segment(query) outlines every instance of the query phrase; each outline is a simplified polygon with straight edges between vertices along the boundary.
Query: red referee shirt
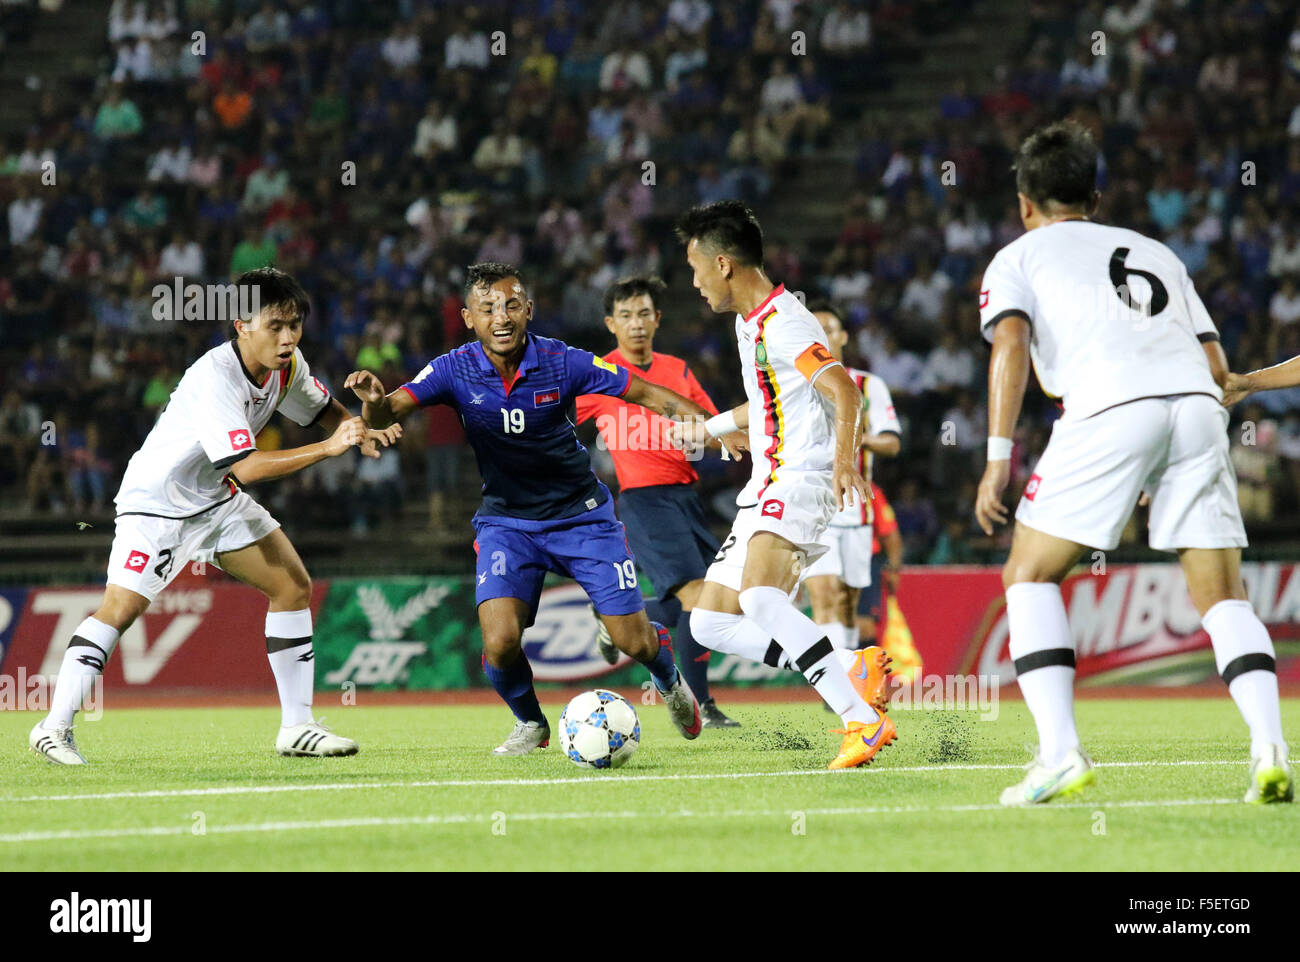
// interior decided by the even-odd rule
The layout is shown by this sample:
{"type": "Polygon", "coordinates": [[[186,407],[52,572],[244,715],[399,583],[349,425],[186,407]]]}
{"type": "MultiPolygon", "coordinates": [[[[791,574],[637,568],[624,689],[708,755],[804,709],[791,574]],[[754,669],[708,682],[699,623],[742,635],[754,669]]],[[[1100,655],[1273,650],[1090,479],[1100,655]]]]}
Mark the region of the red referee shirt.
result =
{"type": "MultiPolygon", "coordinates": [[[[694,483],[699,477],[683,453],[669,444],[667,420],[643,407],[607,395],[583,395],[576,400],[576,412],[578,424],[595,417],[598,430],[612,457],[621,490],[657,485],[694,483]]],[[[626,368],[633,374],[691,399],[713,414],[719,412],[684,361],[671,355],[653,352],[650,368],[644,370],[630,362],[616,348],[603,358],[626,368]]]]}

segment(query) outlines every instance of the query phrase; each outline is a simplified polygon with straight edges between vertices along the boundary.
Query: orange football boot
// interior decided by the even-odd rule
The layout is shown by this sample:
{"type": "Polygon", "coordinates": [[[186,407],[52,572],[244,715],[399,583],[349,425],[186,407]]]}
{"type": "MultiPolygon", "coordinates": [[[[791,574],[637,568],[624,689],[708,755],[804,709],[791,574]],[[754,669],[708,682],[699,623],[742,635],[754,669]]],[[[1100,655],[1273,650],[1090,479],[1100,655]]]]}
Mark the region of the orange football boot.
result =
{"type": "Polygon", "coordinates": [[[856,652],[854,660],[849,670],[850,681],[857,692],[876,711],[887,711],[889,706],[890,688],[889,682],[891,658],[881,647],[871,646],[856,652]]]}
{"type": "Polygon", "coordinates": [[[869,764],[880,750],[888,745],[897,738],[896,727],[890,718],[882,713],[876,723],[849,722],[845,729],[831,730],[837,734],[843,734],[844,738],[839,753],[828,765],[828,769],[845,769],[869,764]]]}

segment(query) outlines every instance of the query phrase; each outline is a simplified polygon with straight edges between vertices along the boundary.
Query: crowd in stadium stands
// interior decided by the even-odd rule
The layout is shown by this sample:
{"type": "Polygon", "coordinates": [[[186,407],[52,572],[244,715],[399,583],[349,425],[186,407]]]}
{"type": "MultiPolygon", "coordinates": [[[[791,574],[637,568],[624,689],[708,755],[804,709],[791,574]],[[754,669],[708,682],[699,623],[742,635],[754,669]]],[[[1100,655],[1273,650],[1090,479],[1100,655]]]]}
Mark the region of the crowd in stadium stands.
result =
{"type": "MultiPolygon", "coordinates": [[[[730,328],[696,300],[670,225],[692,203],[741,196],[763,213],[811,156],[850,145],[856,182],[827,185],[844,203],[839,233],[803,250],[767,218],[769,275],[843,309],[857,357],[889,383],[905,428],[903,457],[879,467],[912,562],[974,560],[992,547],[974,527],[971,507],[983,459],[985,350],[978,341],[979,278],[993,251],[1021,233],[1008,166],[1015,144],[1033,123],[1070,113],[1092,126],[1104,148],[1102,219],[1161,236],[1186,261],[1238,371],[1300,353],[1300,74],[1300,36],[1283,3],[1258,0],[1134,0],[1118,3],[1030,0],[1030,34],[976,90],[957,80],[923,123],[887,125],[844,104],[876,73],[879,50],[917,45],[950,24],[940,0],[544,0],[469,4],[423,0],[113,0],[93,94],[75,99],[47,90],[29,128],[0,149],[0,486],[36,511],[104,507],[124,466],[190,360],[231,334],[228,322],[157,318],[154,284],[222,282],[269,262],[297,275],[314,298],[303,350],[322,380],[336,388],[353,368],[373,369],[391,389],[465,336],[458,285],[468,262],[497,259],[522,264],[537,306],[534,330],[607,351],[601,293],[619,275],[657,271],[693,306],[668,318],[655,346],[686,357],[719,403],[741,398],[730,328]],[[792,32],[804,31],[808,55],[790,56],[792,32]]],[[[362,464],[337,458],[258,492],[286,522],[370,531],[428,492],[434,524],[443,524],[448,491],[475,489],[456,416],[437,408],[409,426],[402,454],[362,464]]],[[[1252,431],[1234,430],[1234,456],[1249,521],[1267,521],[1300,504],[1300,396],[1283,391],[1245,408],[1252,431]]],[[[1053,406],[1036,394],[1022,419],[1016,456],[1020,482],[1047,441],[1053,406]]],[[[281,421],[258,439],[262,448],[315,436],[281,421]]],[[[708,484],[723,489],[746,469],[711,462],[708,484]]]]}

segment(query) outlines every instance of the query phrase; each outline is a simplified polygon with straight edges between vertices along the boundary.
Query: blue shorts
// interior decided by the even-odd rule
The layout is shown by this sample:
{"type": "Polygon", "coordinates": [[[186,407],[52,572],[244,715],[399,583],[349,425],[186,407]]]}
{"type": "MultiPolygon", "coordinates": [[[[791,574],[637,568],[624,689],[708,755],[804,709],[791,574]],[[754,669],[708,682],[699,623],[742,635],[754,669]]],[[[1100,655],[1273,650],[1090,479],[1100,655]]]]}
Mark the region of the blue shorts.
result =
{"type": "Polygon", "coordinates": [[[633,488],[621,492],[618,501],[618,510],[627,531],[627,538],[640,569],[649,579],[659,600],[664,601],[686,583],[704,577],[718,550],[719,543],[706,524],[704,510],[694,485],[674,484],[633,488]]]}
{"type": "Polygon", "coordinates": [[[628,615],[645,609],[624,527],[614,514],[613,498],[607,497],[603,505],[577,516],[556,520],[529,520],[498,516],[474,516],[476,560],[476,604],[499,597],[517,598],[529,605],[531,625],[548,570],[571,578],[579,583],[593,602],[597,612],[604,615],[628,615]]]}

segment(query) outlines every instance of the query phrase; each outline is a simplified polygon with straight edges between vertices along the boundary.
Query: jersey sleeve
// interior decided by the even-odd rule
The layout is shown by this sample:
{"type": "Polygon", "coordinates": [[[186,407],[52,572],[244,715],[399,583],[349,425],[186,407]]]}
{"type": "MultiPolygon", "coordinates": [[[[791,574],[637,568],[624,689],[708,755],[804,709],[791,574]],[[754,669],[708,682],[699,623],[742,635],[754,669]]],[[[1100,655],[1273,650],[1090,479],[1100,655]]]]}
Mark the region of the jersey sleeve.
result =
{"type": "Polygon", "coordinates": [[[687,365],[685,371],[686,396],[703,407],[712,415],[717,415],[719,410],[687,365]]]}
{"type": "Polygon", "coordinates": [[[569,347],[566,355],[567,391],[570,395],[597,394],[621,397],[627,392],[632,374],[628,370],[587,351],[569,347]]]}
{"type": "Polygon", "coordinates": [[[873,435],[892,433],[901,436],[901,428],[889,390],[883,379],[872,375],[866,381],[867,425],[869,433],[873,435]]]}
{"type": "Polygon", "coordinates": [[[1010,314],[1024,315],[1032,323],[1035,317],[1036,303],[1032,290],[1015,258],[1004,248],[995,255],[984,274],[979,297],[981,335],[991,344],[997,323],[1010,314]]]}
{"type": "Polygon", "coordinates": [[[1213,320],[1196,290],[1193,282],[1184,265],[1182,272],[1183,293],[1193,330],[1201,343],[1219,340],[1219,334],[1213,320]]]}
{"type": "Polygon", "coordinates": [[[200,404],[194,405],[194,414],[200,442],[209,461],[216,470],[225,470],[252,453],[256,449],[253,433],[241,398],[232,386],[218,382],[200,404]]]}
{"type": "Polygon", "coordinates": [[[450,403],[454,400],[453,386],[454,376],[450,355],[442,355],[429,362],[413,379],[400,386],[399,390],[406,390],[419,406],[450,403]]]}
{"type": "Polygon", "coordinates": [[[295,350],[291,370],[288,374],[288,383],[281,392],[277,410],[301,426],[310,426],[330,407],[331,394],[319,380],[311,375],[309,366],[299,351],[295,350]]]}
{"type": "Polygon", "coordinates": [[[810,316],[795,318],[793,323],[778,324],[763,336],[768,355],[786,359],[807,380],[811,383],[827,370],[840,364],[829,351],[819,324],[810,316]]]}

